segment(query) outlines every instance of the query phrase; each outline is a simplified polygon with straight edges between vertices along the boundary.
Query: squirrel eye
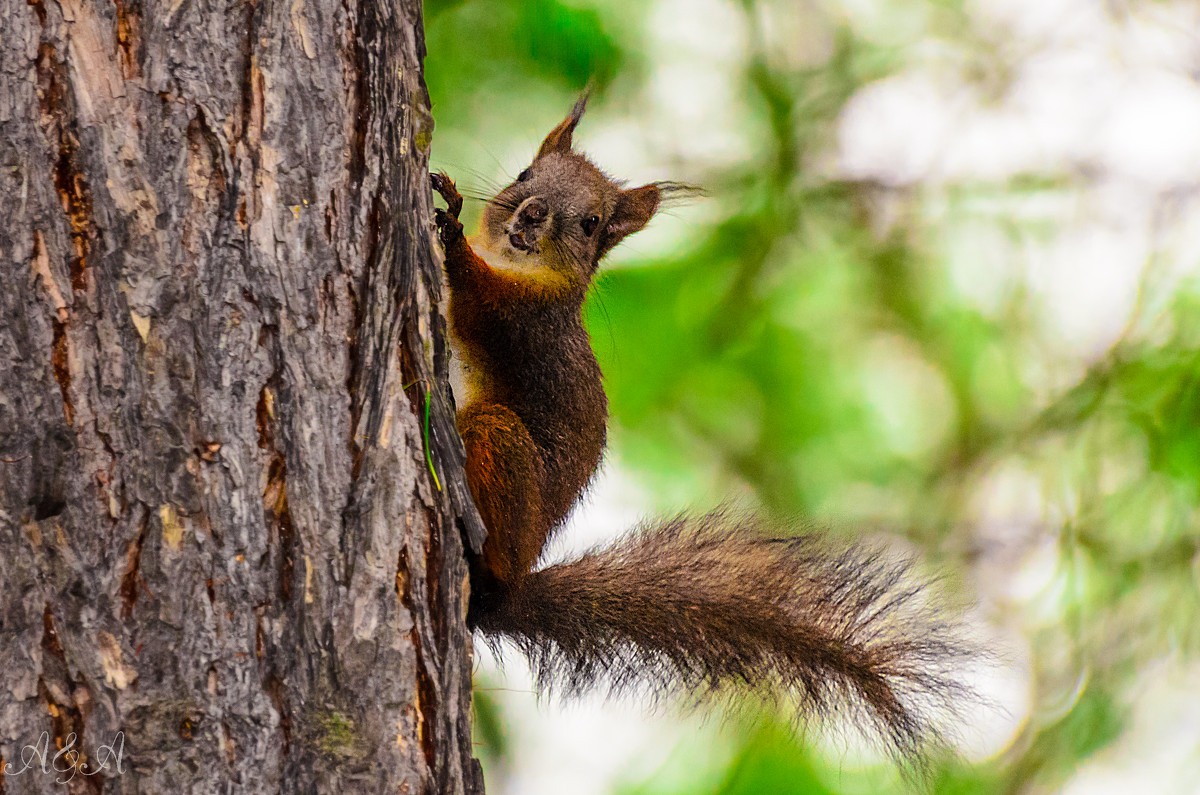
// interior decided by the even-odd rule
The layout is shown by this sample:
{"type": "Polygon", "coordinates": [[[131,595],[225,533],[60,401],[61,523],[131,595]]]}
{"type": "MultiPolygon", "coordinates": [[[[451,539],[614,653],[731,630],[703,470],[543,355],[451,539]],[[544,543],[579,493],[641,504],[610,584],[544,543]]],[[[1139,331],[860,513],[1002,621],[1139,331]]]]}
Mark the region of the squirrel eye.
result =
{"type": "Polygon", "coordinates": [[[598,216],[592,215],[583,220],[581,223],[582,228],[585,234],[590,237],[595,231],[599,222],[598,216]]]}
{"type": "Polygon", "coordinates": [[[526,181],[530,175],[530,168],[525,168],[517,177],[517,181],[522,182],[526,181]]]}

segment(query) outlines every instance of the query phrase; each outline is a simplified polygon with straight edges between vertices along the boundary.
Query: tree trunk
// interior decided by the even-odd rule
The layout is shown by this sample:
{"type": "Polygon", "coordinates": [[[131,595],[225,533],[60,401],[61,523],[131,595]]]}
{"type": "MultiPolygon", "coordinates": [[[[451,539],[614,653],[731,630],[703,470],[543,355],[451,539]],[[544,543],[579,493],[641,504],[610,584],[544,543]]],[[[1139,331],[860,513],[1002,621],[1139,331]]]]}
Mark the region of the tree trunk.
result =
{"type": "Polygon", "coordinates": [[[477,547],[483,532],[461,477],[462,452],[445,387],[439,275],[431,244],[427,157],[432,125],[421,65],[424,47],[419,0],[0,0],[0,685],[0,792],[470,792],[482,790],[470,743],[470,638],[464,624],[463,536],[477,547]]]}

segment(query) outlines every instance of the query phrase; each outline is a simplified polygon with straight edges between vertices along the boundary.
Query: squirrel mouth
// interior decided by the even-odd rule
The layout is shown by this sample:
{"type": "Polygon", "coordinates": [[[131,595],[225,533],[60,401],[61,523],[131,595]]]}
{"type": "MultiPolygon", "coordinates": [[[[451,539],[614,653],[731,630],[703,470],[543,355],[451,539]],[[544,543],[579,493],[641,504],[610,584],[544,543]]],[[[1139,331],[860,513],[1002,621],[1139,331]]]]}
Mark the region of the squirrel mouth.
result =
{"type": "Polygon", "coordinates": [[[524,232],[511,232],[508,236],[510,245],[515,249],[529,253],[535,253],[537,248],[535,239],[527,239],[524,232]]]}

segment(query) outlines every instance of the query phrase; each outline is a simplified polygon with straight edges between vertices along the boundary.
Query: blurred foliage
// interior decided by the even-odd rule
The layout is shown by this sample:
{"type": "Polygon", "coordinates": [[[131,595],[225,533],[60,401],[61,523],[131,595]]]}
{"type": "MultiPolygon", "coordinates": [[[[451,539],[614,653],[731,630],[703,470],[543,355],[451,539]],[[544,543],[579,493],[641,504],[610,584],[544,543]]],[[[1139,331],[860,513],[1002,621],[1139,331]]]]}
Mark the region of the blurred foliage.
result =
{"type": "MultiPolygon", "coordinates": [[[[984,306],[951,278],[954,239],[983,230],[1013,244],[1002,250],[1017,258],[1022,245],[1054,236],[1054,223],[1010,209],[1046,197],[1070,197],[1081,188],[1071,175],[1028,173],[997,183],[902,188],[838,178],[829,166],[838,120],[855,92],[903,67],[908,51],[850,26],[836,5],[745,0],[732,6],[746,29],[746,51],[729,76],[745,118],[741,151],[712,163],[687,162],[687,174],[709,194],[667,251],[624,259],[606,269],[585,313],[608,381],[615,452],[669,508],[738,496],[777,514],[901,532],[966,585],[996,545],[1008,551],[997,567],[1012,575],[1028,554],[1049,550],[1052,572],[1033,598],[996,598],[995,621],[1019,629],[1029,643],[1032,712],[1007,752],[979,766],[950,761],[938,775],[935,791],[949,793],[1022,792],[1061,786],[1082,763],[1121,737],[1144,664],[1171,654],[1192,660],[1200,649],[1200,533],[1200,284],[1184,281],[1144,292],[1123,336],[1104,354],[1083,359],[1064,352],[1039,315],[1038,299],[1018,282],[984,306]],[[998,537],[975,525],[979,490],[1006,472],[1034,485],[1039,497],[1023,527],[998,537]],[[828,52],[811,60],[784,57],[768,27],[783,12],[827,33],[828,52]]],[[[579,0],[427,0],[427,79],[437,119],[434,162],[483,195],[509,179],[589,79],[598,93],[578,138],[584,143],[614,106],[640,126],[652,115],[654,63],[662,43],[647,33],[653,5],[579,0]]],[[[718,785],[686,793],[833,793],[841,784],[816,772],[810,755],[788,731],[769,723],[734,739],[733,763],[718,785]]],[[[924,24],[912,37],[955,43],[966,53],[962,69],[1001,93],[1006,75],[998,54],[965,28],[956,3],[912,3],[924,24]]],[[[475,722],[492,771],[508,753],[494,700],[481,694],[475,722]]],[[[684,795],[651,781],[626,793],[684,795]]]]}
{"type": "Polygon", "coordinates": [[[692,795],[698,792],[712,793],[712,795],[757,795],[761,793],[795,793],[799,795],[835,795],[834,791],[829,789],[823,784],[807,754],[797,749],[790,730],[778,725],[768,724],[759,727],[749,735],[733,757],[732,762],[720,781],[711,788],[664,789],[653,783],[625,790],[621,795],[692,795]]]}
{"type": "Polygon", "coordinates": [[[476,754],[491,767],[503,768],[510,754],[508,736],[504,729],[505,721],[503,706],[497,701],[487,683],[476,680],[472,701],[472,717],[476,754]]]}

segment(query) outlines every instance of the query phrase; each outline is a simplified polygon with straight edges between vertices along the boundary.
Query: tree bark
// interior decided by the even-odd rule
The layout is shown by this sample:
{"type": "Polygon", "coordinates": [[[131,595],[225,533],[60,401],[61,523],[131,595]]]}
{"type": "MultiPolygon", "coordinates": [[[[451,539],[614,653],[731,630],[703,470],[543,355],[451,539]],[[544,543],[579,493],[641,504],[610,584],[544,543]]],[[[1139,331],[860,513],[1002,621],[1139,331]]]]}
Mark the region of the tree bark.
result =
{"type": "Polygon", "coordinates": [[[0,770],[0,792],[481,792],[470,740],[470,638],[465,626],[463,538],[478,549],[483,532],[461,476],[462,453],[445,384],[440,278],[431,243],[427,153],[433,126],[421,68],[424,48],[420,0],[0,0],[0,623],[0,770]]]}

